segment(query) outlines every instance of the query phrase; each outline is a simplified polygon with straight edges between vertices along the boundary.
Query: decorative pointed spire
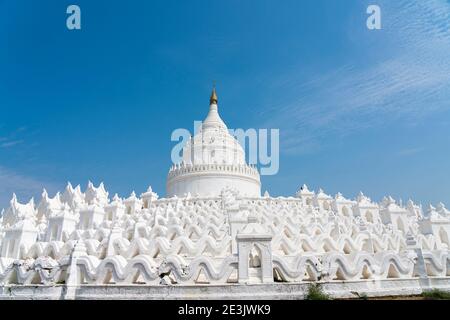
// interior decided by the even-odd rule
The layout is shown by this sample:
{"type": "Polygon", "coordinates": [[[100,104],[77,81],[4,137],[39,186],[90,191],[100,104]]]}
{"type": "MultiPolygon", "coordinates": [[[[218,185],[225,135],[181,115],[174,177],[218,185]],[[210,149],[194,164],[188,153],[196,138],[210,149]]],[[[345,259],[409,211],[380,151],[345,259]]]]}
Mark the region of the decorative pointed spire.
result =
{"type": "Polygon", "coordinates": [[[17,203],[17,197],[16,193],[13,193],[12,199],[11,199],[10,203],[17,203]]]}
{"type": "Polygon", "coordinates": [[[216,104],[218,103],[218,99],[215,87],[215,86],[214,84],[210,99],[210,104],[216,104]]]}
{"type": "Polygon", "coordinates": [[[48,199],[48,194],[45,188],[43,188],[42,195],[41,194],[42,199],[48,199]]]}
{"type": "Polygon", "coordinates": [[[227,128],[225,124],[221,118],[218,112],[218,99],[215,87],[215,85],[214,85],[210,99],[210,103],[209,110],[208,114],[206,118],[203,122],[201,129],[202,130],[209,128],[221,128],[227,130],[227,128]]]}

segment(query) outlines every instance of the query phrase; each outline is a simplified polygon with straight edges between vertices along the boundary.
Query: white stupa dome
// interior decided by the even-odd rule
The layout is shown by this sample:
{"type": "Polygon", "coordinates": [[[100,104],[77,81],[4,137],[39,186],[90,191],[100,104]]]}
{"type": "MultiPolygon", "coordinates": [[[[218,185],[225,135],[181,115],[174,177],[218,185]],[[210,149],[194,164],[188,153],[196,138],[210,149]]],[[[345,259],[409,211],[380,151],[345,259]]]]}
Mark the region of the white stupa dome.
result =
{"type": "Polygon", "coordinates": [[[228,131],[227,127],[218,113],[218,101],[215,88],[211,94],[209,112],[198,133],[186,143],[183,149],[183,162],[172,167],[167,180],[167,195],[171,197],[176,195],[181,197],[188,193],[204,196],[218,196],[225,187],[238,188],[243,195],[260,197],[260,178],[257,169],[248,165],[245,160],[245,153],[241,145],[228,131]]]}

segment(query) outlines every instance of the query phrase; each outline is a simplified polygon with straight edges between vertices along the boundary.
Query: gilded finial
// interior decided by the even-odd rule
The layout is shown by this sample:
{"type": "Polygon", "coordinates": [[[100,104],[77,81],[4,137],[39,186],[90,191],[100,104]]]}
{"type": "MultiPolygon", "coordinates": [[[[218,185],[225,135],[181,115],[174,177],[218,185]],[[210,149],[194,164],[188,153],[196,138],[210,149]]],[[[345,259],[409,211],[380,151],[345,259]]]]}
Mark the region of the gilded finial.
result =
{"type": "Polygon", "coordinates": [[[210,104],[217,104],[218,102],[218,98],[216,93],[215,84],[215,82],[213,88],[212,93],[210,99],[210,104]]]}

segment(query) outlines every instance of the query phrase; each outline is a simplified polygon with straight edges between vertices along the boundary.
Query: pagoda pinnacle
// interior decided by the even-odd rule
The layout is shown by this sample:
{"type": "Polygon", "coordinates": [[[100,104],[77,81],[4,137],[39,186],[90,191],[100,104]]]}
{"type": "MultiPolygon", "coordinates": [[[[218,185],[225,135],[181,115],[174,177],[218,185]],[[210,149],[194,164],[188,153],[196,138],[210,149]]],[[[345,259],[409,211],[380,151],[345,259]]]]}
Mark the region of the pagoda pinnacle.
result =
{"type": "Polygon", "coordinates": [[[214,85],[210,99],[210,104],[217,104],[218,102],[218,98],[216,92],[215,86],[214,85]]]}

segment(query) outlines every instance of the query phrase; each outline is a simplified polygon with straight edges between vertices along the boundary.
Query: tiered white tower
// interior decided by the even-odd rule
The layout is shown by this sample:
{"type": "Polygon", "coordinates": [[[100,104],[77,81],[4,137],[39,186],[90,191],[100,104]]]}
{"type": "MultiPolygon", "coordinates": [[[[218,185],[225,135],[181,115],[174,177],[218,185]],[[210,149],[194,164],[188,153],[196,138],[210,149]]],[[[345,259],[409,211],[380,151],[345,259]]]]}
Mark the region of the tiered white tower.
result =
{"type": "Polygon", "coordinates": [[[228,131],[227,127],[221,118],[218,111],[218,98],[214,88],[210,100],[210,107],[209,112],[198,133],[186,143],[183,149],[183,162],[172,166],[169,172],[167,182],[167,197],[182,197],[188,194],[203,196],[219,196],[224,188],[238,189],[242,195],[253,197],[259,197],[261,193],[260,177],[256,168],[247,164],[245,160],[245,153],[241,145],[228,131]]]}

